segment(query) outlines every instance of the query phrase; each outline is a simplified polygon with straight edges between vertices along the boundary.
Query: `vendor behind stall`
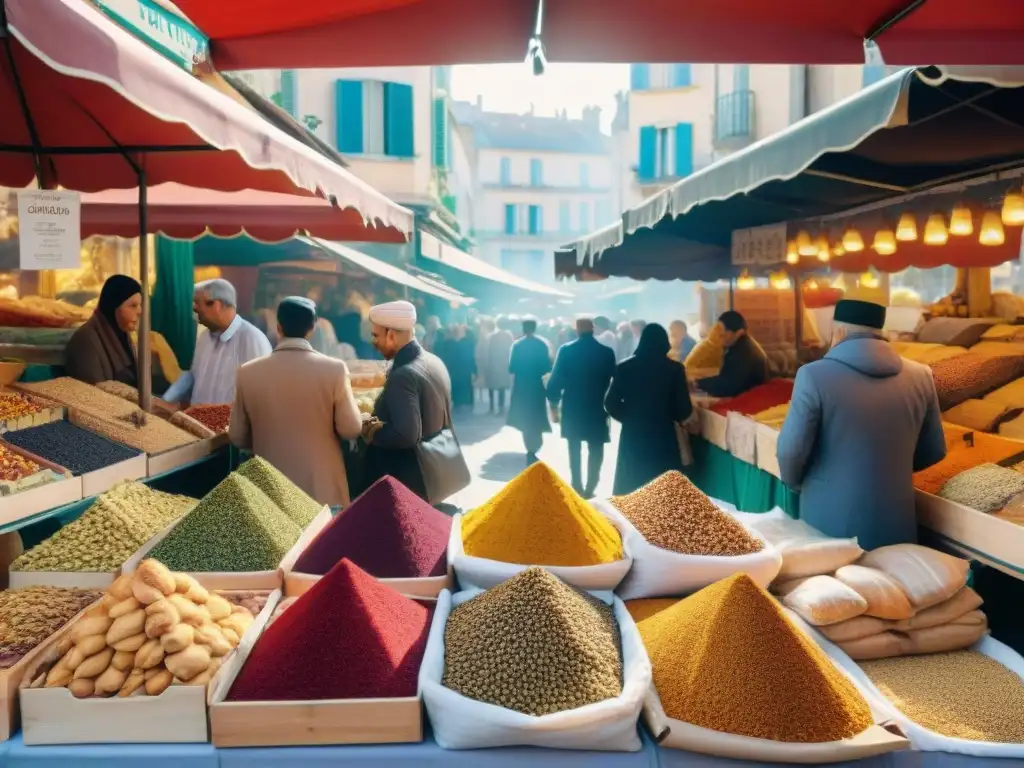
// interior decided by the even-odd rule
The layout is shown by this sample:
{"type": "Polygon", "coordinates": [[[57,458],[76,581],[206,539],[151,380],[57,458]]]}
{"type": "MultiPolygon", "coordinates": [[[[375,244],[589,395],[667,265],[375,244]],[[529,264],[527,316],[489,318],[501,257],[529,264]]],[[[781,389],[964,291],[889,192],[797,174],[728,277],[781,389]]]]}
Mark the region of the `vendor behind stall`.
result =
{"type": "Polygon", "coordinates": [[[902,359],[881,336],[886,308],[863,301],[842,300],[835,307],[831,349],[823,359],[803,366],[796,377],[792,401],[776,447],[782,482],[800,493],[800,518],[831,537],[856,537],[863,550],[916,541],[915,501],[911,475],[942,460],[946,454],[939,404],[931,371],[926,366],[902,359]]]}
{"type": "Polygon", "coordinates": [[[107,279],[101,290],[96,310],[90,319],[76,331],[68,342],[65,352],[65,369],[69,376],[90,384],[114,380],[137,388],[136,353],[129,334],[136,332],[142,312],[142,288],[139,282],[128,276],[117,274],[107,279]]]}
{"type": "Polygon", "coordinates": [[[695,383],[698,389],[714,397],[735,397],[765,382],[768,375],[768,362],[763,350],[748,334],[746,321],[740,313],[732,310],[721,313],[717,322],[716,335],[725,349],[722,364],[719,372],[716,376],[700,379],[695,383]]]}

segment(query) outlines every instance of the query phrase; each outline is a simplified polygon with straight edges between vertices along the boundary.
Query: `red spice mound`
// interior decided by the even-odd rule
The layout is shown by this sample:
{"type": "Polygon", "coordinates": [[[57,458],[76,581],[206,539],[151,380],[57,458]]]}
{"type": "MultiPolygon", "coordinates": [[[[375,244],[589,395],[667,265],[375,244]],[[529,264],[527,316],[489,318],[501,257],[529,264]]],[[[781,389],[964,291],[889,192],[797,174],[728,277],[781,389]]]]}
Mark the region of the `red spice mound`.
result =
{"type": "Polygon", "coordinates": [[[308,700],[415,697],[418,675],[429,632],[432,610],[392,590],[345,558],[268,627],[257,642],[227,697],[231,701],[297,701],[308,700]]]}
{"type": "Polygon", "coordinates": [[[293,570],[301,573],[324,574],[346,557],[377,578],[415,578],[444,575],[447,569],[446,553],[452,521],[450,517],[432,507],[392,477],[386,476],[377,481],[325,527],[298,558],[293,570]]]}
{"type": "Polygon", "coordinates": [[[754,415],[769,408],[791,402],[794,382],[788,380],[780,379],[775,379],[758,386],[736,397],[717,404],[711,409],[715,412],[724,415],[731,411],[747,415],[754,415]]]}

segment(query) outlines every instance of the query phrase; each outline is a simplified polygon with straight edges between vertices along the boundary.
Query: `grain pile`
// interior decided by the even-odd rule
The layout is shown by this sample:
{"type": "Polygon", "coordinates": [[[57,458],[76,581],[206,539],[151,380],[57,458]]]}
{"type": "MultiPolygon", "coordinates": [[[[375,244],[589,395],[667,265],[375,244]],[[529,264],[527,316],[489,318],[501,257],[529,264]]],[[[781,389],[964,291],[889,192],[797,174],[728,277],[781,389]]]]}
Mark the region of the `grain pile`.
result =
{"type": "Polygon", "coordinates": [[[343,558],[348,558],[361,568],[377,578],[418,578],[444,575],[447,571],[447,548],[453,518],[432,507],[391,476],[386,476],[376,482],[353,502],[343,513],[335,516],[297,559],[293,570],[301,573],[324,574],[343,558]]]}
{"type": "Polygon", "coordinates": [[[1016,496],[1024,492],[1024,474],[989,462],[964,471],[945,482],[939,491],[939,496],[985,513],[991,513],[1001,510],[1016,496]]]}
{"type": "Polygon", "coordinates": [[[0,669],[10,668],[87,606],[102,597],[102,591],[35,586],[19,589],[10,589],[0,592],[0,669]]]}
{"type": "Polygon", "coordinates": [[[75,421],[83,427],[117,442],[130,446],[146,453],[155,454],[196,442],[196,437],[160,418],[136,410],[123,416],[107,417],[79,411],[73,411],[75,421]]]}
{"type": "Polygon", "coordinates": [[[342,561],[269,625],[254,647],[227,697],[229,701],[288,701],[412,697],[417,693],[419,671],[429,632],[432,610],[390,589],[346,559],[342,561]]]}
{"type": "Polygon", "coordinates": [[[777,603],[746,575],[737,573],[667,607],[664,600],[636,600],[626,604],[637,623],[653,667],[653,678],[666,715],[674,719],[721,732],[791,743],[823,743],[852,737],[872,725],[872,716],[867,702],[813,641],[791,623],[777,603]]]}
{"type": "Polygon", "coordinates": [[[589,566],[612,562],[623,557],[621,537],[612,524],[589,505],[552,470],[544,463],[536,463],[509,483],[487,503],[464,516],[460,524],[465,554],[504,562],[533,565],[566,566],[589,566]]]}
{"type": "Polygon", "coordinates": [[[683,554],[717,556],[736,556],[754,553],[763,550],[763,543],[750,534],[741,524],[714,505],[708,497],[680,472],[671,470],[631,494],[612,498],[611,503],[634,525],[648,543],[670,551],[683,554]]]}
{"type": "Polygon", "coordinates": [[[916,488],[936,495],[945,482],[966,470],[987,463],[998,463],[1021,452],[1021,442],[978,432],[973,433],[973,445],[967,442],[953,430],[946,429],[947,435],[947,456],[940,463],[914,474],[913,481],[916,488]]]}
{"type": "Polygon", "coordinates": [[[140,451],[114,442],[65,421],[57,421],[8,433],[4,436],[9,442],[32,453],[67,469],[74,475],[85,474],[139,456],[140,451]]]}
{"type": "Polygon", "coordinates": [[[233,472],[198,503],[149,554],[174,570],[190,572],[245,572],[275,570],[301,533],[299,527],[250,481],[233,472]]]}
{"type": "Polygon", "coordinates": [[[932,371],[941,410],[945,411],[967,400],[980,397],[1003,386],[1011,381],[1024,375],[1024,356],[989,357],[970,352],[962,355],[931,364],[932,371]]]}
{"type": "Polygon", "coordinates": [[[104,381],[94,385],[97,389],[125,400],[137,404],[139,401],[138,391],[136,388],[118,381],[104,381]]]}
{"type": "Polygon", "coordinates": [[[266,495],[269,499],[301,528],[307,527],[323,507],[266,460],[260,457],[255,457],[243,463],[237,470],[237,474],[249,480],[266,495]]]}
{"type": "Polygon", "coordinates": [[[913,722],[927,729],[949,737],[1000,743],[1024,744],[1024,684],[1019,676],[995,660],[976,651],[965,650],[921,656],[913,656],[864,662],[859,665],[884,695],[913,722]]]}
{"type": "Polygon", "coordinates": [[[622,662],[619,630],[611,607],[584,592],[565,584],[542,568],[531,568],[453,609],[445,626],[445,665],[442,685],[467,697],[527,714],[538,716],[574,709],[618,696],[622,689],[622,662]]]}
{"type": "Polygon", "coordinates": [[[61,377],[52,380],[18,384],[20,388],[71,408],[94,415],[115,417],[127,415],[137,410],[136,406],[116,395],[110,394],[88,384],[69,377],[61,377]]]}
{"type": "Polygon", "coordinates": [[[147,541],[194,507],[198,501],[192,498],[163,493],[136,482],[128,482],[116,486],[103,494],[79,517],[59,530],[54,535],[20,555],[9,567],[13,571],[78,572],[109,572],[121,567],[147,541]]]}

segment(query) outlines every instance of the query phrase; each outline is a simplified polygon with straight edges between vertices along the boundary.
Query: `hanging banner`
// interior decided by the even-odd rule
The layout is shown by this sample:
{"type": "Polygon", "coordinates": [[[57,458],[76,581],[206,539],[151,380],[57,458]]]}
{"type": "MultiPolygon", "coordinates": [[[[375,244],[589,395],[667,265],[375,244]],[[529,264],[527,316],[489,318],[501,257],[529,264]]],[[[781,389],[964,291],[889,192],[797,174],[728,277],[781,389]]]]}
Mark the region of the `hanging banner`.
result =
{"type": "Polygon", "coordinates": [[[731,263],[736,266],[770,266],[785,263],[787,238],[787,226],[785,222],[776,224],[733,231],[731,245],[731,263]]]}
{"type": "Polygon", "coordinates": [[[24,190],[17,193],[18,199],[20,270],[72,269],[81,267],[81,206],[79,193],[70,191],[24,190]]]}

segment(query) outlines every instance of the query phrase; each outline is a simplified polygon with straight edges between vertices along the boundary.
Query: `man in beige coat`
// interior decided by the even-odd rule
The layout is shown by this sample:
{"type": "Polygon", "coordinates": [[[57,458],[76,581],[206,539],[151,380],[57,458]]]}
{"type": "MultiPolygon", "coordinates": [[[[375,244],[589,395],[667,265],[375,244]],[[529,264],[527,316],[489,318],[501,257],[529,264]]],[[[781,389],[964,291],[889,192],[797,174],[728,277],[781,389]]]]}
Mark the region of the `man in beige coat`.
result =
{"type": "Polygon", "coordinates": [[[238,369],[236,391],[228,434],[233,444],[263,457],[321,504],[346,506],[350,499],[340,440],[359,437],[362,421],[352,390],[346,363],[315,352],[309,342],[316,325],[316,306],[311,300],[301,297],[289,297],[282,300],[277,309],[279,344],[270,356],[247,363],[238,369]]]}

